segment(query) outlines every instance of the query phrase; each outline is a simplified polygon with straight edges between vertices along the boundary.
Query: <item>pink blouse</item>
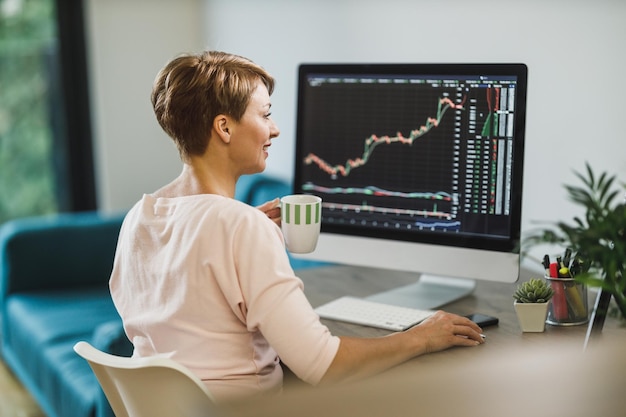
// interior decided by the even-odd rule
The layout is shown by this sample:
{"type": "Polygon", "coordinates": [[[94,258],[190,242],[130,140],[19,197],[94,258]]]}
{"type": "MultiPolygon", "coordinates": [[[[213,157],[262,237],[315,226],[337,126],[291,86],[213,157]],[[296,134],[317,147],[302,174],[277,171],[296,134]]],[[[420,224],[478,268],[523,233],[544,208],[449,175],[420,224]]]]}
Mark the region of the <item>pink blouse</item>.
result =
{"type": "Polygon", "coordinates": [[[289,263],[280,229],[260,211],[241,202],[220,196],[204,194],[174,198],[156,198],[146,195],[131,209],[125,219],[120,233],[110,285],[113,300],[123,321],[125,330],[134,347],[134,356],[164,355],[186,366],[203,380],[218,401],[269,391],[280,392],[282,385],[282,370],[279,364],[279,358],[300,378],[311,384],[318,383],[330,365],[339,347],[339,340],[322,324],[303,293],[303,283],[294,273],[289,263]]]}

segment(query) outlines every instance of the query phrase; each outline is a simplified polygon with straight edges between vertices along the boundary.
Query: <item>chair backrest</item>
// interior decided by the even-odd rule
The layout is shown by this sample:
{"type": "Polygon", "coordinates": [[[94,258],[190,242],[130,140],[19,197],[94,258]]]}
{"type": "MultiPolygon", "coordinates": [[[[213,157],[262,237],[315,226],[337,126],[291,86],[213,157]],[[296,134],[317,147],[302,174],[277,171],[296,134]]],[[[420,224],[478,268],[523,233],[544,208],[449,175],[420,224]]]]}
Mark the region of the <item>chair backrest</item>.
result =
{"type": "Polygon", "coordinates": [[[183,366],[168,358],[160,357],[138,358],[121,357],[100,351],[85,341],[80,341],[74,347],[75,352],[88,362],[96,376],[114,412],[117,417],[165,417],[178,416],[182,417],[213,416],[217,415],[217,408],[208,389],[200,379],[183,366]]]}

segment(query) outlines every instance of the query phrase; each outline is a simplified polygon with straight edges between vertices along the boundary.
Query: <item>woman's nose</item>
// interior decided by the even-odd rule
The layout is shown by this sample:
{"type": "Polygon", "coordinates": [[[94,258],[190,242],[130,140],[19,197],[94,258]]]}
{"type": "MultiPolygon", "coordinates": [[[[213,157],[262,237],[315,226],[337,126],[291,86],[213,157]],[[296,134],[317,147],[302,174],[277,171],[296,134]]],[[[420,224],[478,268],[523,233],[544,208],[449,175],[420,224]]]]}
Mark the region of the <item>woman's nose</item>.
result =
{"type": "Polygon", "coordinates": [[[280,131],[276,123],[272,121],[272,125],[271,127],[270,134],[272,138],[278,137],[280,133],[280,131]]]}

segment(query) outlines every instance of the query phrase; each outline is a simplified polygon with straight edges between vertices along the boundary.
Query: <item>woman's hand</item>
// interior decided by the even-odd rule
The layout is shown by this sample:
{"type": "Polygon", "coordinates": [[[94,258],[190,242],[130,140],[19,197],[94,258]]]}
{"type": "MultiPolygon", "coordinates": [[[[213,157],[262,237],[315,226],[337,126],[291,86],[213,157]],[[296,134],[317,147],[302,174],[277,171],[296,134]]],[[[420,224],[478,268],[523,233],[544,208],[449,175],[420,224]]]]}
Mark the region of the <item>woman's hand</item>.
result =
{"type": "Polygon", "coordinates": [[[424,343],[425,353],[430,353],[446,349],[455,346],[473,346],[484,343],[482,335],[482,329],[468,318],[441,311],[438,311],[432,316],[406,332],[413,332],[424,343]]]}
{"type": "Polygon", "coordinates": [[[281,227],[281,217],[280,198],[275,199],[267,202],[262,205],[255,207],[265,213],[275,224],[281,227]]]}

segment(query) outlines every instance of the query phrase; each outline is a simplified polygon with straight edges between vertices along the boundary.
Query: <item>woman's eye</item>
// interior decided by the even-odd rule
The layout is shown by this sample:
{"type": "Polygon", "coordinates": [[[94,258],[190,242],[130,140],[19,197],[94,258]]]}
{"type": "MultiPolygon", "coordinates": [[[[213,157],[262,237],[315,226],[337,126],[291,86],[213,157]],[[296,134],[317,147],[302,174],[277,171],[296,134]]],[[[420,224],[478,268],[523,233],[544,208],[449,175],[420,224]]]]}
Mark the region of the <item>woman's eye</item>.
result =
{"type": "Polygon", "coordinates": [[[268,118],[273,114],[270,112],[268,113],[266,113],[264,117],[267,118],[268,118]]]}

